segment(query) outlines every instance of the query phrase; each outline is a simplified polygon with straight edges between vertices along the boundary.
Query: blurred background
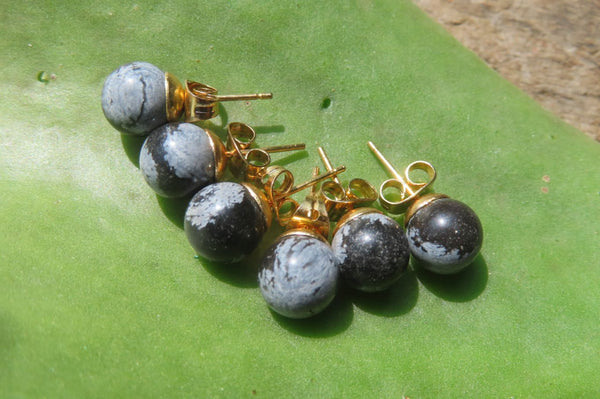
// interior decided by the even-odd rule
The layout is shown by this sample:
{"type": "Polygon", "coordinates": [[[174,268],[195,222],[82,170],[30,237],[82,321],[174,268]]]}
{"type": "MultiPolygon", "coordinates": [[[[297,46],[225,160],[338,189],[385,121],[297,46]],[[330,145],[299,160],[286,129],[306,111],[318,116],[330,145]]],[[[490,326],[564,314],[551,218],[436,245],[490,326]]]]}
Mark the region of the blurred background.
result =
{"type": "Polygon", "coordinates": [[[444,27],[462,43],[481,57],[496,71],[526,92],[549,110],[600,142],[600,36],[600,0],[575,1],[557,0],[412,0],[421,8],[444,27]]]}

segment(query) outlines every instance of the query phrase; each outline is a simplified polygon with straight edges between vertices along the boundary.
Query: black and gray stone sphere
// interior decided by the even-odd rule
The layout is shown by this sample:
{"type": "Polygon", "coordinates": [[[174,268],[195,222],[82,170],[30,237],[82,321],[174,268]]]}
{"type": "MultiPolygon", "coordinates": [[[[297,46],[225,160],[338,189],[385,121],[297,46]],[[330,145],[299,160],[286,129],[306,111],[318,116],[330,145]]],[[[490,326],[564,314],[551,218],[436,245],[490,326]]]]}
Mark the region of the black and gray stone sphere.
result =
{"type": "Polygon", "coordinates": [[[442,198],[429,203],[417,211],[407,223],[407,235],[411,254],[427,269],[438,274],[451,274],[459,272],[471,263],[477,255],[481,247],[483,239],[483,230],[480,220],[473,210],[463,203],[449,198],[442,198]]]}
{"type": "Polygon", "coordinates": [[[216,181],[215,170],[216,161],[208,133],[203,129],[193,124],[187,123],[170,123],[161,126],[154,130],[146,139],[140,153],[140,168],[146,181],[155,192],[164,197],[173,198],[180,198],[192,193],[216,181]]]}
{"type": "Polygon", "coordinates": [[[367,292],[374,292],[384,290],[396,282],[407,269],[410,256],[408,245],[404,230],[398,223],[389,217],[378,212],[371,212],[358,215],[343,223],[334,236],[332,242],[332,248],[336,258],[336,263],[341,275],[348,285],[356,289],[367,292]]]}
{"type": "Polygon", "coordinates": [[[121,66],[111,73],[105,80],[102,93],[102,106],[104,114],[113,127],[125,134],[144,136],[148,134],[157,127],[167,123],[165,73],[154,65],[144,62],[133,62],[121,66]]]}
{"type": "Polygon", "coordinates": [[[335,265],[334,255],[329,245],[316,237],[297,233],[282,236],[268,249],[263,259],[258,276],[261,292],[269,307],[279,314],[291,318],[307,318],[320,312],[330,304],[336,293],[338,278],[338,271],[335,265]]]}
{"type": "Polygon", "coordinates": [[[199,256],[212,261],[224,263],[237,262],[250,253],[257,247],[268,227],[266,219],[258,203],[246,187],[240,184],[231,182],[220,182],[206,186],[192,198],[186,212],[184,220],[184,231],[190,243],[199,256]]]}

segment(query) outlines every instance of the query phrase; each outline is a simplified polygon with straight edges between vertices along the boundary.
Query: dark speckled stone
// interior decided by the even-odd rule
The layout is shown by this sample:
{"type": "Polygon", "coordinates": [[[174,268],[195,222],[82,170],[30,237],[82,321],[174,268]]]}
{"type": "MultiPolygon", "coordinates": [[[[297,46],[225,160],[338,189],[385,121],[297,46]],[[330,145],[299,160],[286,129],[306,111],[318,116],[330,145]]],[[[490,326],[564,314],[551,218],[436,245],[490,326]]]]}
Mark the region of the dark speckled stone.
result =
{"type": "Polygon", "coordinates": [[[200,256],[212,261],[226,263],[236,262],[252,252],[258,245],[267,229],[267,222],[263,213],[257,202],[243,185],[231,182],[220,182],[208,186],[199,191],[191,200],[184,219],[184,230],[191,245],[200,256]]]}
{"type": "Polygon", "coordinates": [[[146,181],[155,192],[164,197],[173,198],[179,198],[191,194],[203,187],[215,182],[215,156],[211,146],[208,134],[205,130],[193,124],[187,123],[168,123],[154,130],[146,139],[140,153],[140,168],[146,181]]]}
{"type": "Polygon", "coordinates": [[[371,292],[384,290],[397,281],[407,268],[410,255],[408,244],[404,231],[398,223],[389,217],[377,212],[360,214],[350,219],[341,226],[333,237],[332,246],[336,259],[337,265],[344,280],[352,287],[362,291],[371,292]]]}
{"type": "Polygon", "coordinates": [[[102,106],[104,114],[113,127],[123,133],[141,136],[145,136],[157,127],[167,122],[166,103],[165,73],[155,66],[145,62],[133,62],[119,67],[106,78],[102,93],[102,106]]]}
{"type": "Polygon", "coordinates": [[[262,294],[270,308],[281,315],[291,318],[306,318],[321,312],[335,297],[338,278],[338,271],[335,265],[333,252],[328,244],[312,236],[295,233],[279,238],[267,251],[263,259],[259,273],[259,283],[262,294]]]}
{"type": "Polygon", "coordinates": [[[407,235],[412,255],[421,263],[423,267],[433,272],[441,274],[450,274],[458,272],[470,264],[477,255],[481,247],[483,239],[483,231],[481,223],[474,211],[466,205],[458,201],[447,198],[438,199],[418,210],[409,221],[407,227],[407,235]]]}

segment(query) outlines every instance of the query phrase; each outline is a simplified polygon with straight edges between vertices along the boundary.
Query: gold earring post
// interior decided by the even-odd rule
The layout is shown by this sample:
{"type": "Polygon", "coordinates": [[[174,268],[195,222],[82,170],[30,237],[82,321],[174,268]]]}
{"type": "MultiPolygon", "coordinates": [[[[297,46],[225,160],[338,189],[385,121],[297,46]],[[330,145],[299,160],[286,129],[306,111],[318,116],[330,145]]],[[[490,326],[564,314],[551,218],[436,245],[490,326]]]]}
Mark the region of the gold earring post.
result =
{"type": "Polygon", "coordinates": [[[217,89],[206,84],[198,82],[186,80],[184,85],[173,75],[169,72],[165,72],[166,109],[167,119],[170,123],[176,121],[185,113],[185,122],[194,122],[206,120],[216,117],[219,112],[218,103],[228,101],[260,100],[273,99],[273,93],[263,93],[232,95],[218,95],[217,89]]]}
{"type": "MultiPolygon", "coordinates": [[[[324,174],[315,176],[308,181],[296,186],[291,188],[289,192],[286,193],[286,195],[291,195],[298,192],[303,190],[308,187],[313,186],[315,189],[315,185],[322,181],[327,179],[332,178],[345,171],[346,167],[341,165],[340,167],[330,170],[324,174]]],[[[318,175],[318,168],[317,170],[316,170],[318,175]]]]}
{"type": "Polygon", "coordinates": [[[259,181],[264,176],[266,168],[270,165],[271,161],[270,153],[303,150],[306,148],[304,143],[274,146],[263,148],[251,148],[256,138],[256,134],[253,128],[246,124],[238,122],[228,123],[227,146],[226,156],[229,158],[230,169],[234,175],[239,178],[243,178],[247,181],[259,181]]]}
{"type": "Polygon", "coordinates": [[[398,214],[406,212],[407,208],[425,193],[430,188],[436,177],[436,173],[435,169],[429,162],[423,161],[416,161],[412,163],[405,169],[404,176],[401,175],[376,147],[373,142],[369,141],[368,146],[393,177],[393,179],[388,179],[381,184],[379,192],[379,199],[382,206],[391,213],[398,214]],[[411,179],[410,173],[416,170],[427,172],[428,180],[421,182],[416,182],[411,179]],[[400,192],[400,200],[395,197],[391,198],[386,195],[386,189],[391,189],[400,192]]]}
{"type": "MultiPolygon", "coordinates": [[[[253,128],[244,123],[236,122],[228,123],[228,136],[227,140],[228,144],[227,147],[230,152],[237,152],[241,154],[250,149],[256,138],[256,134],[253,128]]],[[[257,148],[264,152],[272,153],[301,150],[305,149],[305,143],[297,143],[299,144],[283,145],[257,148]]]]}
{"type": "Polygon", "coordinates": [[[404,180],[404,179],[401,175],[387,159],[383,155],[377,148],[372,141],[368,141],[368,146],[375,155],[385,167],[388,171],[394,178],[396,181],[400,182],[406,192],[408,192],[409,196],[412,196],[414,193],[408,184],[404,180]]]}
{"type": "Polygon", "coordinates": [[[270,166],[265,169],[264,179],[262,186],[268,200],[275,213],[278,220],[281,225],[287,225],[292,219],[299,207],[299,203],[290,196],[305,189],[310,186],[314,187],[310,196],[317,198],[317,193],[315,191],[318,183],[342,172],[346,169],[345,166],[341,166],[326,173],[320,176],[313,173],[313,177],[309,180],[301,184],[294,186],[294,179],[292,174],[286,169],[280,166],[270,166]]]}
{"type": "Polygon", "coordinates": [[[304,150],[306,147],[304,143],[297,143],[299,144],[284,145],[276,146],[264,147],[260,147],[260,149],[266,152],[271,153],[285,152],[289,151],[304,150]]]}
{"type": "Polygon", "coordinates": [[[222,101],[233,101],[254,100],[273,99],[273,93],[240,94],[242,95],[218,95],[218,91],[213,87],[202,83],[191,81],[186,81],[185,88],[186,88],[185,103],[185,120],[188,122],[193,122],[211,119],[217,116],[219,112],[218,103],[222,101]]]}
{"type": "Polygon", "coordinates": [[[257,93],[255,94],[230,95],[221,95],[215,96],[215,100],[223,102],[224,101],[235,101],[254,100],[258,100],[273,99],[273,93],[257,93]]]}
{"type": "MultiPolygon", "coordinates": [[[[325,166],[327,171],[329,171],[333,170],[333,167],[323,147],[318,146],[318,152],[322,161],[323,162],[325,166]]],[[[335,183],[341,186],[341,183],[337,175],[333,175],[332,179],[335,183]]]]}
{"type": "Polygon", "coordinates": [[[314,167],[313,172],[313,178],[306,183],[296,187],[306,187],[307,184],[312,185],[310,193],[306,197],[304,201],[300,204],[294,212],[287,225],[288,231],[294,231],[297,233],[299,229],[304,234],[310,232],[326,242],[329,236],[330,224],[327,210],[318,190],[317,183],[322,180],[330,178],[341,171],[345,170],[345,167],[338,168],[319,176],[319,167],[314,167]]]}
{"type": "MultiPolygon", "coordinates": [[[[330,218],[337,219],[345,213],[350,211],[359,205],[374,202],[377,198],[377,193],[374,187],[370,183],[363,179],[352,179],[346,189],[337,176],[332,177],[332,182],[323,183],[322,189],[325,198],[325,202],[330,218]]],[[[332,165],[323,147],[318,147],[318,152],[327,170],[332,170],[332,165]]]]}

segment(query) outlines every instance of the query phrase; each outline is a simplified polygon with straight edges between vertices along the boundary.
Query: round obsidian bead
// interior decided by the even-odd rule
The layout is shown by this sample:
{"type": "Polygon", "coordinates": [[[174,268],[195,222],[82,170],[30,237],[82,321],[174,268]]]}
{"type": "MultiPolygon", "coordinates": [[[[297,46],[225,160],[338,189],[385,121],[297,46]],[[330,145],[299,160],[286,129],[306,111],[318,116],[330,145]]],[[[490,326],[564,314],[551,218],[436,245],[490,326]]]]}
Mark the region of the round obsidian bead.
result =
{"type": "Polygon", "coordinates": [[[154,130],[146,139],[140,153],[140,168],[146,181],[155,192],[164,197],[177,198],[191,194],[203,187],[216,181],[216,163],[215,156],[208,132],[194,124],[186,123],[170,123],[161,126],[154,130]]]}
{"type": "Polygon", "coordinates": [[[433,201],[420,208],[409,220],[407,226],[407,234],[410,250],[415,259],[419,261],[423,267],[433,272],[441,274],[451,274],[459,272],[471,263],[477,255],[481,247],[483,239],[483,230],[480,220],[473,210],[463,203],[449,198],[441,198],[433,201]]]}
{"type": "Polygon", "coordinates": [[[389,217],[373,209],[360,212],[346,220],[340,220],[340,225],[334,235],[332,242],[332,247],[341,276],[353,288],[367,292],[374,292],[384,290],[396,282],[407,269],[410,256],[408,245],[404,230],[398,223],[389,217]]]}
{"type": "Polygon", "coordinates": [[[112,126],[121,132],[127,134],[142,136],[149,134],[155,128],[167,122],[167,115],[165,73],[154,65],[144,62],[133,62],[121,66],[111,73],[105,80],[102,93],[102,107],[105,116],[112,126]]]}
{"type": "Polygon", "coordinates": [[[335,265],[334,255],[329,245],[315,236],[296,230],[292,230],[280,237],[267,251],[261,264],[258,277],[261,292],[269,307],[279,314],[291,318],[305,318],[315,315],[327,307],[335,296],[338,278],[338,271],[335,265]]]}
{"type": "Polygon", "coordinates": [[[198,255],[212,261],[226,263],[237,262],[250,253],[257,247],[268,227],[268,222],[257,200],[244,185],[231,182],[220,182],[207,186],[199,191],[191,200],[185,215],[184,224],[184,231],[190,243],[198,255]]]}

